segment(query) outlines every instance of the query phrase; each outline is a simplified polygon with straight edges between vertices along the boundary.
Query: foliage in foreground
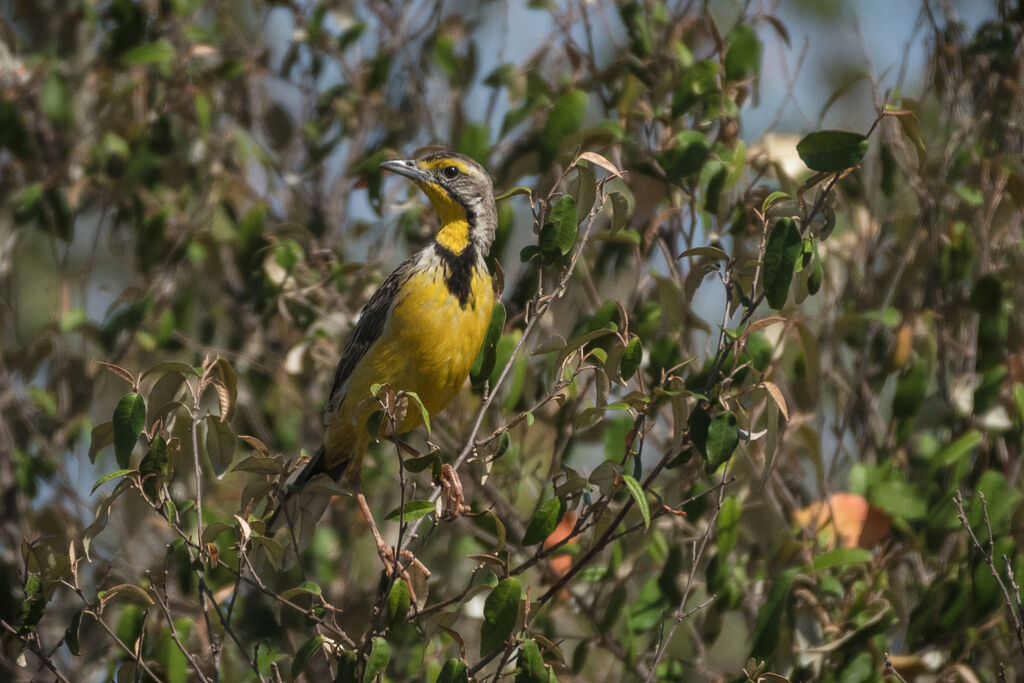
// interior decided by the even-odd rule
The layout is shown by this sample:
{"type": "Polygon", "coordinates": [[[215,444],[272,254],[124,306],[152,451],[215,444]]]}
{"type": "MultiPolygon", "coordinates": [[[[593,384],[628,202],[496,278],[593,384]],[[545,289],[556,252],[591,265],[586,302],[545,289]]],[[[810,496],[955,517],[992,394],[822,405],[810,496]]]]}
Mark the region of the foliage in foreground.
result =
{"type": "Polygon", "coordinates": [[[200,680],[489,680],[758,680],[880,680],[884,674],[1014,678],[1024,660],[1019,598],[1020,455],[1024,425],[1022,266],[1024,17],[1006,12],[973,31],[924,11],[932,55],[925,84],[914,99],[886,92],[862,132],[817,130],[796,144],[801,169],[740,139],[742,107],[758,87],[764,35],[789,40],[779,20],[722,6],[697,14],[688,3],[582,3],[528,12],[551,20],[551,39],[517,64],[488,42],[509,6],[374,5],[356,10],[294,4],[105,1],[25,3],[0,52],[0,183],[4,333],[0,394],[0,483],[4,553],[0,562],[1,673],[12,678],[200,680]],[[403,447],[383,442],[367,460],[362,486],[405,563],[405,574],[382,574],[370,535],[347,496],[337,498],[297,562],[287,536],[268,536],[263,519],[302,449],[318,442],[321,409],[340,344],[368,293],[399,257],[430,239],[434,218],[414,191],[382,182],[378,162],[440,139],[486,163],[505,190],[493,269],[502,298],[468,391],[403,447]]]}

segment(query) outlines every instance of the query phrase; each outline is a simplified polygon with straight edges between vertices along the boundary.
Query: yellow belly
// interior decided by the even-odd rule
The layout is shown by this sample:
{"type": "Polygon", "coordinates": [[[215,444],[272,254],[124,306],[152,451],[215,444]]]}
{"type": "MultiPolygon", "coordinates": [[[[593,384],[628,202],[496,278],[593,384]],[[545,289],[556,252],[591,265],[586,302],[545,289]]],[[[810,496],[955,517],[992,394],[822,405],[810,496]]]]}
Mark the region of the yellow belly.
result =
{"type": "MultiPolygon", "coordinates": [[[[367,418],[380,407],[371,397],[370,388],[373,384],[389,384],[394,391],[402,390],[415,392],[432,418],[458,393],[465,381],[484,339],[493,307],[493,292],[490,280],[486,273],[474,272],[470,296],[464,308],[445,284],[442,271],[439,267],[414,274],[404,285],[382,334],[355,368],[349,381],[347,394],[336,416],[329,417],[325,442],[327,461],[331,467],[348,458],[354,459],[348,471],[360,466],[361,457],[371,439],[365,427],[367,418]]],[[[397,429],[399,433],[410,431],[422,423],[420,411],[410,405],[397,429]]]]}

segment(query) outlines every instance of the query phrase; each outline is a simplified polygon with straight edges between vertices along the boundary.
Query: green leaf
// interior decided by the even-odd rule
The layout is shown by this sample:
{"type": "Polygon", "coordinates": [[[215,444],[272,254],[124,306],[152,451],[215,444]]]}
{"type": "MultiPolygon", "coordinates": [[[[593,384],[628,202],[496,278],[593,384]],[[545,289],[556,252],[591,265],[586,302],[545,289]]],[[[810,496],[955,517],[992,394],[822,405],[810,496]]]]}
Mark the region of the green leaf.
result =
{"type": "Polygon", "coordinates": [[[859,164],[868,149],[868,141],[866,137],[858,133],[834,130],[826,130],[810,133],[797,144],[797,153],[809,169],[820,172],[837,172],[859,164]]]}
{"type": "Polygon", "coordinates": [[[139,66],[152,64],[167,65],[176,58],[176,52],[173,44],[164,37],[155,42],[139,45],[125,53],[121,58],[121,63],[125,66],[139,66]]]}
{"type": "Polygon", "coordinates": [[[471,123],[464,128],[459,138],[457,147],[458,151],[472,158],[482,164],[485,163],[490,147],[490,129],[485,123],[471,123]]]}
{"type": "Polygon", "coordinates": [[[548,668],[545,664],[538,645],[535,640],[528,638],[523,642],[517,662],[518,671],[514,683],[546,683],[550,680],[548,668]]]}
{"type": "Polygon", "coordinates": [[[577,131],[582,123],[587,107],[587,93],[573,88],[558,98],[551,110],[540,134],[540,142],[543,152],[542,164],[546,165],[553,161],[564,138],[577,131]]]}
{"type": "Polygon", "coordinates": [[[272,457],[256,456],[251,456],[240,461],[232,467],[232,472],[246,472],[263,475],[276,476],[284,473],[284,467],[278,459],[272,457]]]}
{"type": "Polygon", "coordinates": [[[708,428],[708,435],[706,445],[708,463],[713,467],[717,467],[726,461],[731,456],[738,444],[739,438],[737,427],[737,419],[731,411],[724,411],[715,416],[708,428]]]}
{"type": "Polygon", "coordinates": [[[72,119],[70,91],[63,78],[56,71],[51,71],[43,83],[39,98],[40,107],[45,115],[58,125],[68,125],[72,119]]]}
{"type": "Polygon", "coordinates": [[[639,337],[632,335],[630,340],[623,351],[620,362],[620,374],[623,381],[629,380],[635,373],[642,362],[643,352],[642,346],[639,337]]]}
{"type": "Polygon", "coordinates": [[[813,558],[812,565],[815,571],[819,571],[827,569],[861,563],[870,563],[873,559],[873,554],[868,550],[860,548],[841,548],[826,552],[813,558]]]}
{"type": "Polygon", "coordinates": [[[670,181],[678,182],[698,172],[710,155],[711,149],[707,137],[698,131],[686,130],[677,134],[674,146],[658,154],[658,160],[670,181]]]}
{"type": "Polygon", "coordinates": [[[644,522],[645,530],[649,528],[650,522],[650,511],[646,495],[640,483],[633,477],[627,474],[623,474],[622,477],[627,489],[635,502],[644,522]]]}
{"type": "Polygon", "coordinates": [[[750,656],[759,659],[768,658],[773,652],[778,642],[781,620],[786,610],[785,605],[787,597],[794,581],[799,572],[799,568],[791,568],[776,576],[766,599],[760,610],[751,639],[752,645],[750,656]]]}
{"type": "Polygon", "coordinates": [[[892,413],[894,418],[900,419],[914,417],[920,408],[927,394],[927,390],[930,377],[930,370],[927,360],[920,358],[913,362],[902,376],[898,379],[892,401],[892,413]]]}
{"type": "Polygon", "coordinates": [[[630,204],[630,198],[621,192],[614,191],[609,193],[609,197],[612,202],[613,214],[611,232],[614,234],[626,227],[632,212],[632,208],[630,204]]]}
{"type": "Polygon", "coordinates": [[[167,444],[162,435],[156,435],[149,450],[140,463],[139,471],[142,479],[143,491],[151,500],[157,500],[162,478],[167,474],[168,462],[167,444]]]}
{"type": "Polygon", "coordinates": [[[220,477],[226,472],[232,461],[235,452],[236,438],[230,427],[226,422],[222,422],[218,416],[210,415],[205,418],[207,428],[206,430],[205,447],[216,476],[220,477]]]}
{"type": "Polygon", "coordinates": [[[771,206],[778,202],[791,199],[791,197],[788,193],[781,191],[773,191],[763,200],[761,209],[762,213],[766,213],[771,206]]]}
{"type": "Polygon", "coordinates": [[[532,199],[533,193],[529,187],[525,186],[516,186],[498,195],[495,199],[497,202],[517,195],[524,195],[532,199]]]}
{"type": "Polygon", "coordinates": [[[390,660],[390,647],[387,641],[381,637],[374,637],[372,647],[367,661],[362,683],[371,683],[381,673],[385,670],[390,660]]]}
{"type": "Polygon", "coordinates": [[[113,441],[115,449],[115,455],[118,465],[122,468],[129,468],[132,451],[145,426],[146,406],[143,397],[136,393],[130,392],[122,397],[115,409],[113,416],[113,441]]]}
{"type": "Polygon", "coordinates": [[[711,422],[709,413],[709,409],[707,405],[698,404],[696,408],[690,412],[687,422],[687,432],[690,441],[706,460],[707,458],[707,444],[708,434],[711,422]]]}
{"type": "Polygon", "coordinates": [[[923,519],[928,513],[928,507],[926,501],[921,498],[913,486],[900,480],[888,480],[879,482],[871,487],[868,498],[871,504],[882,509],[894,517],[900,517],[910,520],[923,519]]]}
{"type": "Polygon", "coordinates": [[[933,457],[931,463],[933,467],[941,467],[961,461],[969,455],[983,440],[983,435],[978,429],[971,429],[949,444],[933,457]]]}
{"type": "Polygon", "coordinates": [[[577,232],[578,220],[575,200],[569,195],[563,195],[553,206],[543,227],[540,232],[538,244],[542,254],[549,258],[555,258],[568,254],[575,242],[577,232]]]}
{"type": "Polygon", "coordinates": [[[726,78],[732,81],[741,80],[757,73],[761,62],[762,45],[757,36],[755,29],[751,24],[739,23],[730,32],[726,37],[725,41],[728,47],[724,61],[726,78]]]}
{"type": "Polygon", "coordinates": [[[559,498],[552,498],[539,507],[531,519],[523,536],[523,545],[527,546],[542,542],[553,532],[564,515],[566,508],[566,502],[559,498]]]}
{"type": "Polygon", "coordinates": [[[79,609],[72,618],[66,631],[64,641],[67,646],[70,653],[74,656],[80,656],[80,641],[79,634],[83,615],[83,611],[79,609]]]}
{"type": "Polygon", "coordinates": [[[393,585],[389,593],[386,609],[387,624],[393,628],[404,622],[406,616],[409,610],[411,602],[411,596],[409,587],[404,579],[398,578],[393,585]]]}
{"type": "Polygon", "coordinates": [[[95,426],[92,430],[88,455],[91,464],[95,464],[95,460],[96,456],[100,450],[113,443],[114,433],[113,422],[108,421],[95,426]]]}
{"type": "Polygon", "coordinates": [[[289,600],[298,595],[322,595],[322,590],[319,585],[311,581],[304,581],[298,585],[284,591],[281,596],[289,600]]]}
{"type": "Polygon", "coordinates": [[[506,311],[503,304],[498,300],[494,305],[485,339],[475,359],[470,375],[473,387],[482,387],[484,381],[490,377],[495,365],[497,345],[500,339],[506,320],[506,311]]]}
{"type": "Polygon", "coordinates": [[[469,683],[468,672],[468,666],[463,660],[454,658],[446,661],[435,683],[469,683]]]}
{"type": "Polygon", "coordinates": [[[399,521],[404,518],[406,522],[412,521],[431,513],[437,509],[435,503],[427,500],[414,500],[407,502],[402,506],[393,510],[384,517],[385,521],[399,521]]]}
{"type": "Polygon", "coordinates": [[[582,162],[576,166],[576,174],[574,178],[569,184],[569,194],[574,200],[579,212],[585,217],[592,211],[597,195],[597,189],[595,173],[589,165],[582,162]]]}
{"type": "Polygon", "coordinates": [[[437,452],[409,459],[403,460],[403,466],[406,471],[413,473],[418,473],[423,471],[428,468],[432,467],[436,464],[440,468],[440,456],[437,452]]]}
{"type": "Polygon", "coordinates": [[[724,559],[735,546],[739,536],[739,523],[742,511],[742,504],[736,496],[727,496],[722,502],[722,506],[716,523],[718,554],[724,559]]]}
{"type": "Polygon", "coordinates": [[[519,604],[522,594],[522,586],[517,578],[507,578],[500,582],[491,592],[485,602],[484,609],[484,621],[481,628],[480,639],[480,653],[481,657],[502,646],[515,629],[518,620],[519,604]]]}
{"type": "Polygon", "coordinates": [[[812,271],[807,280],[807,289],[810,296],[815,294],[819,291],[823,281],[824,273],[823,267],[818,249],[818,240],[812,239],[813,260],[812,271]]]}
{"type": "Polygon", "coordinates": [[[102,475],[93,485],[90,491],[90,494],[94,493],[97,488],[108,481],[134,473],[137,470],[131,469],[120,469],[115,471],[102,475]]]}
{"type": "Polygon", "coordinates": [[[291,672],[292,677],[296,678],[303,673],[312,659],[320,649],[324,642],[323,636],[317,635],[305,642],[296,653],[292,663],[291,672]]]}
{"type": "Polygon", "coordinates": [[[39,576],[35,574],[30,574],[24,586],[25,599],[23,600],[16,624],[18,635],[26,635],[34,632],[45,611],[47,601],[43,589],[42,582],[39,576]]]}
{"type": "Polygon", "coordinates": [[[802,253],[802,240],[798,229],[794,221],[784,217],[776,222],[769,235],[765,250],[763,265],[763,283],[766,300],[772,308],[781,309],[785,304],[796,263],[802,253]]]}
{"type": "Polygon", "coordinates": [[[418,407],[421,419],[428,435],[430,434],[431,429],[430,420],[430,416],[423,402],[417,393],[412,391],[406,391],[405,394],[409,401],[418,407]]]}
{"type": "Polygon", "coordinates": [[[688,249],[677,256],[677,260],[687,257],[698,256],[715,260],[728,260],[729,256],[725,251],[718,247],[712,246],[702,246],[688,249]]]}

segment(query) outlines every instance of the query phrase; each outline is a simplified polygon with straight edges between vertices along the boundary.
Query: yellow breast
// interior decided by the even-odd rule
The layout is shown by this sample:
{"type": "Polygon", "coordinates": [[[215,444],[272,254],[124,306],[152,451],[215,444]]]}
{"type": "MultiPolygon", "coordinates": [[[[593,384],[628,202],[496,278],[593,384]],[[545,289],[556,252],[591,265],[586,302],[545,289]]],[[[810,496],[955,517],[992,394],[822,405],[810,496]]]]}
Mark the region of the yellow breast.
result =
{"type": "MultiPolygon", "coordinates": [[[[328,429],[328,451],[346,448],[344,441],[356,440],[351,446],[356,451],[364,449],[369,439],[365,432],[365,420],[379,407],[375,401],[368,401],[371,385],[387,383],[396,391],[402,390],[416,392],[430,416],[434,416],[456,395],[464,383],[484,339],[493,307],[493,290],[488,273],[474,268],[468,300],[463,305],[446,285],[442,264],[436,263],[414,272],[402,286],[382,334],[353,372],[346,397],[337,416],[331,420],[328,429]]],[[[422,423],[420,412],[411,406],[397,431],[405,433],[422,423]]]]}

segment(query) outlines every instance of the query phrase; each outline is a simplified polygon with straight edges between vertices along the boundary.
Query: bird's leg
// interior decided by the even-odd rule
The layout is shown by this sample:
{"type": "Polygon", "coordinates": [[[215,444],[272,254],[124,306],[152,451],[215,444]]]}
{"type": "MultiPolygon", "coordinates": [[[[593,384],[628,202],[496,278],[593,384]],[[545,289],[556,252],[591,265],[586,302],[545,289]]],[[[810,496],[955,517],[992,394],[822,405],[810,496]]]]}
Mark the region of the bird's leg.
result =
{"type": "Polygon", "coordinates": [[[407,566],[412,563],[427,577],[431,576],[429,570],[408,550],[402,550],[397,559],[394,550],[383,538],[376,525],[368,504],[361,489],[361,478],[357,475],[352,481],[352,487],[361,513],[368,524],[376,543],[378,553],[386,572],[390,576],[397,574],[405,580],[410,592],[410,598],[413,604],[417,602],[411,578],[407,571],[407,566]],[[399,558],[407,560],[407,565],[403,567],[399,558]]]}
{"type": "Polygon", "coordinates": [[[376,525],[370,509],[361,488],[361,477],[357,476],[352,479],[352,487],[360,510],[365,520],[368,524],[377,546],[377,550],[385,566],[390,572],[394,563],[394,553],[390,545],[385,542],[376,525]]]}

